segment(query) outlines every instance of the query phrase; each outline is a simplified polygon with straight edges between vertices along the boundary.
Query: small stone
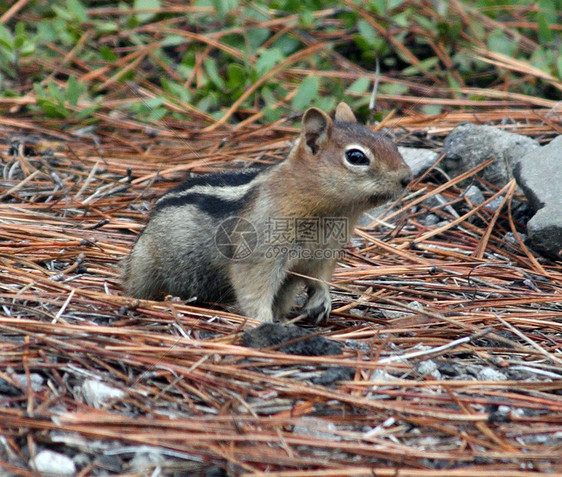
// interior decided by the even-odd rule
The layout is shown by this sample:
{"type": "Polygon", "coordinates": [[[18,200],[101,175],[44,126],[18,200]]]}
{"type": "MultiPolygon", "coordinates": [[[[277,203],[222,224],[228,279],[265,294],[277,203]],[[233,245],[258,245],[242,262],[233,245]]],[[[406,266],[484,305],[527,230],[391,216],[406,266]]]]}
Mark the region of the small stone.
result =
{"type": "Polygon", "coordinates": [[[427,198],[423,203],[432,208],[437,207],[442,207],[448,201],[440,194],[434,194],[427,198]]]}
{"type": "Polygon", "coordinates": [[[75,475],[76,471],[76,467],[74,461],[65,455],[48,450],[43,450],[37,454],[34,460],[36,469],[41,475],[57,477],[69,475],[75,475]]]}
{"type": "Polygon", "coordinates": [[[91,459],[89,455],[88,454],[84,452],[77,453],[79,454],[74,455],[72,459],[76,465],[80,468],[81,468],[85,467],[91,463],[91,459]]]}
{"type": "MultiPolygon", "coordinates": [[[[30,376],[31,383],[31,387],[34,392],[39,392],[43,388],[44,378],[39,374],[35,373],[31,373],[30,376]]],[[[26,388],[28,383],[28,379],[26,374],[14,374],[13,377],[15,381],[17,381],[20,386],[24,389],[26,388]]]]}
{"type": "Polygon", "coordinates": [[[484,202],[485,201],[485,197],[481,191],[478,187],[474,185],[470,185],[466,190],[464,196],[469,199],[473,204],[478,205],[484,202]]]}
{"type": "Polygon", "coordinates": [[[355,373],[355,369],[353,368],[341,366],[334,366],[329,368],[323,373],[319,376],[311,380],[314,384],[326,386],[332,386],[335,382],[340,381],[352,380],[355,373]]]}
{"type": "MultiPolygon", "coordinates": [[[[491,126],[479,125],[468,123],[462,123],[454,128],[444,141],[443,150],[446,156],[441,164],[446,172],[454,177],[472,169],[491,158],[495,159],[490,165],[478,173],[479,176],[497,186],[502,187],[507,184],[512,177],[511,169],[520,157],[539,147],[539,143],[531,138],[517,134],[507,132],[491,126]]],[[[467,186],[473,178],[462,181],[461,185],[467,186]]]]}
{"type": "Polygon", "coordinates": [[[486,207],[491,210],[496,211],[502,204],[504,200],[504,196],[500,195],[488,203],[486,207]]]}
{"type": "MultiPolygon", "coordinates": [[[[503,239],[505,242],[514,245],[518,245],[518,242],[513,232],[508,232],[504,235],[503,239]]],[[[518,233],[519,237],[523,243],[527,240],[527,235],[522,233],[518,233]]]]}
{"type": "Polygon", "coordinates": [[[450,376],[454,376],[456,377],[459,373],[459,372],[455,366],[451,363],[447,361],[445,362],[439,362],[438,367],[438,369],[441,375],[450,376]]]}
{"type": "Polygon", "coordinates": [[[423,305],[417,301],[413,301],[406,306],[413,311],[409,312],[404,310],[391,310],[379,309],[385,318],[391,319],[407,317],[414,313],[418,312],[423,311],[423,305]]]}
{"type": "Polygon", "coordinates": [[[432,360],[425,360],[418,363],[415,368],[417,372],[423,376],[429,375],[436,380],[441,378],[440,372],[438,370],[438,366],[436,362],[432,360]]]}
{"type": "Polygon", "coordinates": [[[299,420],[299,422],[293,426],[293,434],[305,435],[306,436],[333,441],[338,441],[342,440],[342,437],[336,434],[337,428],[333,423],[325,420],[313,417],[304,417],[299,420]]]}
{"type": "Polygon", "coordinates": [[[157,466],[164,463],[166,459],[162,453],[162,450],[158,448],[149,446],[141,446],[134,456],[130,463],[131,468],[143,475],[149,470],[153,469],[157,466]]]}
{"type": "Polygon", "coordinates": [[[428,214],[423,218],[422,223],[426,226],[433,226],[439,223],[440,219],[437,215],[433,214],[428,214]]]}
{"type": "Polygon", "coordinates": [[[530,244],[533,248],[547,256],[560,260],[562,256],[562,192],[562,135],[555,138],[547,145],[533,150],[519,159],[514,169],[514,174],[519,185],[523,190],[531,208],[536,214],[527,222],[527,230],[530,244]]]}
{"type": "Polygon", "coordinates": [[[507,380],[507,376],[505,374],[490,367],[484,367],[477,372],[477,379],[484,381],[500,381],[507,380]]]}
{"type": "Polygon", "coordinates": [[[434,165],[440,155],[434,151],[429,149],[418,148],[400,147],[399,145],[398,149],[405,161],[411,169],[414,177],[419,177],[434,165]]]}
{"type": "Polygon", "coordinates": [[[123,398],[125,394],[122,390],[109,386],[95,379],[88,379],[82,384],[81,391],[86,403],[98,409],[104,406],[110,400],[123,398]]]}
{"type": "Polygon", "coordinates": [[[393,382],[397,381],[397,378],[393,376],[389,373],[388,372],[381,369],[375,369],[372,374],[370,378],[370,381],[379,382],[377,381],[388,382],[393,382]]]}

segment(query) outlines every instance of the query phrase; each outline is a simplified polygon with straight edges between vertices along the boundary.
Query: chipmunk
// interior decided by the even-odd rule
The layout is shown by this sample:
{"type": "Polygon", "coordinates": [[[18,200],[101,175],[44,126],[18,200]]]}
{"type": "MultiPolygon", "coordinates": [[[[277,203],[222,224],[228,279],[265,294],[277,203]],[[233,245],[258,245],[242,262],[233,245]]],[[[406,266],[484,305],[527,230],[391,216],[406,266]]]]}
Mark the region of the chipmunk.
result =
{"type": "Polygon", "coordinates": [[[156,201],[147,224],[122,266],[122,288],[129,295],[144,299],[162,299],[168,295],[188,299],[196,297],[198,302],[237,303],[244,314],[264,322],[282,320],[291,310],[301,289],[306,286],[308,296],[301,313],[319,322],[326,320],[331,312],[331,300],[327,283],[359,217],[363,212],[397,197],[411,181],[411,172],[392,141],[384,134],[372,132],[358,123],[350,107],[343,102],[337,106],[334,120],[317,108],[309,108],[303,116],[301,132],[285,160],[277,165],[204,175],[188,179],[156,201]]]}

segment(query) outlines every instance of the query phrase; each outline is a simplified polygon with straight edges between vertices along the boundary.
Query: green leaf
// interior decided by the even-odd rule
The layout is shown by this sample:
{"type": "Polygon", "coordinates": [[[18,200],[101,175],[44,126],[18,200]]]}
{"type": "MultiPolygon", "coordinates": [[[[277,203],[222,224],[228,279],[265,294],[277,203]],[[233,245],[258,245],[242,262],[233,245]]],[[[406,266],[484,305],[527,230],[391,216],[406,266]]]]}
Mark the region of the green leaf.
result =
{"type": "Polygon", "coordinates": [[[313,12],[307,9],[303,9],[299,11],[299,13],[298,17],[300,25],[304,26],[305,27],[309,27],[313,25],[315,21],[314,17],[313,12]]]}
{"type": "Polygon", "coordinates": [[[30,55],[34,53],[36,48],[35,44],[29,41],[26,41],[19,50],[19,53],[20,57],[25,57],[30,55]]]}
{"type": "Polygon", "coordinates": [[[557,65],[558,75],[561,80],[562,80],[562,55],[559,55],[557,59],[557,65]]]}
{"type": "Polygon", "coordinates": [[[52,8],[56,16],[60,19],[68,21],[72,21],[73,17],[71,13],[57,5],[53,5],[52,8]]]}
{"type": "Polygon", "coordinates": [[[16,23],[15,31],[14,46],[17,50],[20,50],[28,39],[28,36],[25,29],[25,25],[21,22],[16,23]]]}
{"type": "Polygon", "coordinates": [[[167,109],[163,107],[159,107],[152,110],[151,110],[148,116],[148,119],[151,120],[156,121],[160,121],[167,113],[167,109]]]}
{"type": "Polygon", "coordinates": [[[335,109],[337,99],[331,96],[324,96],[326,97],[321,97],[316,100],[315,102],[315,106],[325,111],[331,111],[335,109]]]}
{"type": "Polygon", "coordinates": [[[302,45],[299,41],[292,37],[288,35],[282,35],[273,43],[272,47],[279,49],[284,56],[287,56],[295,52],[302,45]]]}
{"type": "Polygon", "coordinates": [[[385,13],[387,8],[387,1],[385,0],[369,0],[371,1],[365,3],[367,3],[367,8],[368,8],[375,13],[381,15],[385,13]]]}
{"type": "Polygon", "coordinates": [[[255,69],[260,76],[266,73],[272,69],[277,64],[284,59],[284,57],[280,50],[276,48],[271,48],[273,49],[262,50],[261,54],[254,66],[255,69]]]}
{"type": "Polygon", "coordinates": [[[78,120],[83,120],[88,118],[98,109],[98,105],[94,105],[96,106],[90,106],[85,108],[80,111],[75,115],[78,120]]]}
{"type": "Polygon", "coordinates": [[[68,79],[66,89],[66,98],[71,105],[76,106],[83,89],[80,86],[75,76],[70,76],[68,79]]]}
{"type": "Polygon", "coordinates": [[[227,84],[230,89],[233,90],[239,89],[245,87],[247,79],[247,75],[245,69],[241,65],[234,63],[230,63],[227,68],[227,84]]]}
{"type": "Polygon", "coordinates": [[[554,1],[550,0],[539,0],[538,2],[539,12],[545,19],[549,25],[556,25],[558,22],[558,13],[560,8],[555,5],[554,1]]]}
{"type": "Polygon", "coordinates": [[[210,57],[206,57],[203,62],[203,67],[209,78],[211,82],[215,84],[219,89],[224,89],[224,82],[219,73],[214,59],[210,57]]]}
{"type": "Polygon", "coordinates": [[[263,100],[266,105],[266,107],[272,107],[276,104],[277,100],[277,99],[271,89],[272,84],[270,83],[269,85],[265,86],[260,90],[260,94],[263,99],[263,100]]]}
{"type": "Polygon", "coordinates": [[[258,28],[256,29],[252,29],[246,32],[246,36],[249,47],[249,53],[254,54],[261,45],[268,39],[271,34],[270,29],[258,28]]]}
{"type": "Polygon", "coordinates": [[[502,54],[509,56],[514,56],[517,49],[517,44],[507,37],[502,31],[496,30],[488,37],[487,44],[488,48],[494,52],[502,54]]]}
{"type": "Polygon", "coordinates": [[[186,103],[190,103],[192,99],[192,95],[190,91],[181,84],[177,82],[168,79],[162,76],[161,83],[163,88],[172,98],[176,98],[180,101],[186,103]]]}
{"type": "Polygon", "coordinates": [[[449,72],[447,72],[446,77],[447,75],[447,80],[450,88],[453,89],[460,89],[460,85],[456,78],[449,72]]]}
{"type": "Polygon", "coordinates": [[[14,49],[14,39],[10,30],[5,27],[4,25],[0,24],[0,47],[4,47],[5,49],[9,51],[13,51],[14,49]]]}
{"type": "Polygon", "coordinates": [[[59,104],[62,105],[64,104],[64,96],[62,90],[58,88],[58,86],[52,80],[48,82],[47,88],[48,92],[51,97],[52,98],[56,99],[59,104]]]}
{"type": "Polygon", "coordinates": [[[235,10],[239,7],[239,0],[213,0],[214,6],[219,16],[223,16],[235,10]]]}
{"type": "Polygon", "coordinates": [[[72,15],[72,17],[80,22],[84,22],[88,20],[87,10],[85,8],[80,2],[79,0],[67,0],[66,5],[68,10],[72,15]]]}
{"type": "Polygon", "coordinates": [[[113,22],[105,21],[101,22],[96,22],[96,30],[101,33],[110,33],[118,31],[119,28],[117,23],[113,22]]]}
{"type": "Polygon", "coordinates": [[[357,23],[358,31],[361,36],[371,47],[375,45],[379,36],[377,32],[367,21],[363,20],[359,20],[357,23]]]}
{"type": "Polygon", "coordinates": [[[404,2],[404,0],[388,0],[388,8],[389,10],[393,10],[401,6],[404,2]]]}
{"type": "Polygon", "coordinates": [[[146,110],[150,110],[155,109],[161,106],[164,102],[164,98],[159,96],[158,97],[150,98],[142,101],[143,109],[146,110]]]}
{"type": "Polygon", "coordinates": [[[291,103],[292,108],[300,111],[304,110],[311,102],[317,94],[319,89],[319,81],[317,77],[313,76],[309,76],[303,81],[298,90],[291,103]]]}
{"type": "Polygon", "coordinates": [[[269,107],[267,107],[263,109],[263,114],[265,119],[267,123],[271,123],[276,121],[281,118],[281,112],[277,109],[273,109],[269,107]]]}
{"type": "Polygon", "coordinates": [[[45,93],[42,87],[39,83],[34,83],[33,85],[33,89],[37,98],[43,98],[45,97],[45,93]]]}
{"type": "Polygon", "coordinates": [[[544,44],[549,42],[553,40],[553,35],[549,25],[545,17],[541,14],[537,15],[538,33],[538,37],[540,42],[544,44]]]}
{"type": "Polygon", "coordinates": [[[442,106],[438,104],[426,104],[421,108],[424,113],[430,115],[436,115],[441,113],[442,111],[442,106]]]}
{"type": "Polygon", "coordinates": [[[165,36],[162,42],[162,46],[164,47],[168,47],[181,45],[186,43],[186,38],[180,35],[168,35],[166,36],[165,36]]]}
{"type": "Polygon", "coordinates": [[[68,110],[63,106],[65,105],[58,104],[48,99],[42,98],[38,98],[37,103],[49,117],[56,118],[64,119],[64,118],[68,117],[68,110]]]}
{"type": "Polygon", "coordinates": [[[354,81],[346,90],[346,94],[356,94],[360,95],[365,93],[369,89],[371,82],[369,78],[365,77],[361,77],[354,81]]]}
{"type": "MultiPolygon", "coordinates": [[[[153,10],[161,8],[161,4],[160,0],[134,0],[134,10],[153,10]]],[[[151,19],[156,15],[152,12],[137,12],[135,16],[139,23],[144,23],[151,19]]]]}
{"type": "Polygon", "coordinates": [[[420,61],[418,65],[414,65],[407,67],[403,70],[402,69],[402,74],[409,76],[415,75],[421,72],[426,72],[430,71],[433,67],[437,65],[439,61],[439,57],[431,57],[424,60],[420,61]]]}
{"type": "Polygon", "coordinates": [[[114,53],[112,49],[104,45],[100,46],[99,51],[100,54],[104,60],[109,62],[116,61],[119,57],[114,53]]]}
{"type": "Polygon", "coordinates": [[[381,84],[379,88],[382,93],[394,95],[403,95],[407,93],[409,89],[407,86],[399,82],[394,82],[392,83],[387,83],[381,84]]]}

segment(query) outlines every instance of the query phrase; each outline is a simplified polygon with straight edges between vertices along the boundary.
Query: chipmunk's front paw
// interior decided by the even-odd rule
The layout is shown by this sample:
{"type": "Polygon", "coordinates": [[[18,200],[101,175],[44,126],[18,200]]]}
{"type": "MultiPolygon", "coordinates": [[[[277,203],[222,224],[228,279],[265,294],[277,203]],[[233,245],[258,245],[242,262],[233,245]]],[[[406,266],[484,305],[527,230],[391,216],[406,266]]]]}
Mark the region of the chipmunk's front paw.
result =
{"type": "Polygon", "coordinates": [[[303,309],[302,313],[309,317],[313,319],[316,324],[324,323],[327,322],[329,316],[331,311],[331,300],[329,295],[326,296],[318,294],[311,297],[303,309]]]}

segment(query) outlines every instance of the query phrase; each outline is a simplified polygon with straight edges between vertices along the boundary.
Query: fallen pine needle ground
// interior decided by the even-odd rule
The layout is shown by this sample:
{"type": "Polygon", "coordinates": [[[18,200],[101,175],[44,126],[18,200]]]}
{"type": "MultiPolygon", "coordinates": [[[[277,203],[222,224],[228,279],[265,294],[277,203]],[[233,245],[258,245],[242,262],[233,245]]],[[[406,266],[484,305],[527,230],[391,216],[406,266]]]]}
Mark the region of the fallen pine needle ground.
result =
{"type": "MultiPolygon", "coordinates": [[[[415,182],[403,198],[356,233],[332,280],[333,312],[327,326],[307,329],[344,345],[342,355],[308,356],[288,354],[276,348],[259,350],[242,346],[242,334],[258,324],[230,309],[196,307],[180,301],[140,301],[122,295],[118,286],[118,263],[130,249],[147,218],[153,199],[191,173],[202,173],[236,167],[253,162],[274,163],[282,159],[296,130],[281,122],[261,132],[253,123],[233,131],[215,129],[202,136],[196,128],[153,136],[138,128],[127,129],[124,140],[108,134],[98,143],[62,134],[54,139],[40,122],[14,122],[3,129],[0,219],[0,468],[11,475],[34,476],[33,460],[44,448],[72,457],[82,475],[267,475],[303,477],[321,476],[528,476],[546,472],[562,474],[562,264],[540,258],[520,240],[505,241],[507,231],[517,237],[523,228],[512,215],[507,203],[514,198],[514,186],[503,191],[508,200],[498,216],[485,205],[456,219],[443,207],[432,210],[442,221],[430,228],[419,219],[429,212],[424,200],[440,192],[452,205],[466,200],[455,178],[438,184],[434,170],[415,182]],[[99,381],[115,394],[104,400],[89,395],[86,388],[99,381]],[[330,370],[341,372],[338,379],[326,379],[330,370]]],[[[409,116],[389,121],[388,127],[398,127],[403,144],[424,142],[414,133],[424,129],[434,150],[455,124],[472,117],[462,112],[440,117],[409,116]]],[[[538,110],[526,115],[516,111],[512,131],[540,138],[555,134],[538,110]]],[[[499,192],[468,172],[490,198],[499,192]]],[[[495,121],[507,112],[490,111],[485,119],[495,121]]]]}

